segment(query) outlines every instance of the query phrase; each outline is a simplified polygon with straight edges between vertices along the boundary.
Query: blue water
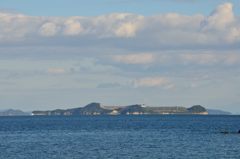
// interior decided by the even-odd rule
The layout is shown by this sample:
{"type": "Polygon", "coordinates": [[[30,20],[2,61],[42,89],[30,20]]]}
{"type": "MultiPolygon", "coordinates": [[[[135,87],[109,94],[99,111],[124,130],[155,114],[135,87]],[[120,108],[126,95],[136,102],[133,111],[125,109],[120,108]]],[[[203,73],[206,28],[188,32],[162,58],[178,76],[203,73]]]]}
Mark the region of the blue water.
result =
{"type": "Polygon", "coordinates": [[[39,117],[35,116],[27,117],[0,117],[0,159],[76,159],[80,158],[101,159],[109,158],[118,159],[146,159],[200,159],[224,159],[229,158],[240,159],[240,135],[235,133],[240,129],[240,116],[176,116],[91,116],[73,117],[39,117]],[[222,134],[221,131],[228,131],[233,133],[227,134],[222,134]]]}

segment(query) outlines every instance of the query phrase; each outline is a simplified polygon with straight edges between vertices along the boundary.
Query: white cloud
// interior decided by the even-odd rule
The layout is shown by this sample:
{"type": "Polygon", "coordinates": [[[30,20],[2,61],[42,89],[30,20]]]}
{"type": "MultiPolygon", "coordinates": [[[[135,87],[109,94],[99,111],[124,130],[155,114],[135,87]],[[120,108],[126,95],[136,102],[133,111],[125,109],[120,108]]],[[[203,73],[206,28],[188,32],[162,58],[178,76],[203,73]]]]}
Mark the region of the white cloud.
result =
{"type": "Polygon", "coordinates": [[[81,26],[80,22],[77,21],[72,19],[68,19],[64,24],[65,24],[64,34],[67,35],[71,35],[69,36],[73,35],[77,35],[84,31],[83,27],[81,26]]]}
{"type": "Polygon", "coordinates": [[[47,36],[48,37],[56,35],[59,29],[56,24],[55,24],[51,22],[48,22],[46,23],[41,26],[40,30],[39,30],[41,35],[43,36],[47,36]]]}
{"type": "Polygon", "coordinates": [[[183,62],[185,64],[189,64],[206,65],[229,65],[240,64],[240,55],[235,53],[223,53],[225,54],[219,53],[207,53],[193,54],[187,53],[189,54],[183,54],[179,56],[180,58],[179,60],[183,62]]]}
{"type": "Polygon", "coordinates": [[[62,74],[66,73],[66,70],[63,68],[49,68],[47,71],[47,73],[54,74],[62,74]]]}
{"type": "Polygon", "coordinates": [[[137,28],[137,25],[132,23],[123,23],[125,24],[121,24],[117,30],[115,32],[118,37],[131,37],[135,36],[137,28]]]}
{"type": "Polygon", "coordinates": [[[35,21],[35,18],[21,14],[10,13],[4,12],[0,13],[0,42],[3,41],[13,41],[24,40],[26,36],[27,36],[31,33],[35,32],[36,30],[36,25],[34,24],[39,23],[35,21]],[[30,23],[33,22],[33,24],[30,23]]]}
{"type": "Polygon", "coordinates": [[[144,18],[143,16],[134,14],[124,13],[111,13],[113,14],[104,15],[95,17],[91,19],[88,19],[88,24],[89,30],[88,28],[89,33],[95,34],[96,35],[101,38],[117,37],[121,38],[125,38],[134,37],[138,31],[139,30],[141,29],[144,18]]]}
{"type": "Polygon", "coordinates": [[[114,61],[127,64],[149,64],[153,62],[154,61],[154,57],[153,54],[147,53],[138,53],[140,54],[135,54],[119,55],[114,55],[113,58],[114,61]]]}
{"type": "Polygon", "coordinates": [[[240,25],[229,29],[228,35],[226,37],[227,41],[232,42],[236,41],[240,41],[240,25]]]}
{"type": "Polygon", "coordinates": [[[229,65],[240,64],[240,55],[238,54],[229,54],[225,56],[224,59],[224,63],[229,65]]]}
{"type": "Polygon", "coordinates": [[[180,57],[184,64],[185,63],[201,64],[203,65],[208,64],[214,64],[219,62],[219,61],[223,58],[218,56],[219,55],[206,53],[204,54],[184,54],[180,55],[180,57]]]}
{"type": "Polygon", "coordinates": [[[134,87],[138,88],[141,87],[161,87],[166,89],[170,89],[174,88],[174,84],[170,82],[170,80],[164,77],[145,77],[147,78],[142,78],[134,80],[133,83],[134,87]]]}
{"type": "Polygon", "coordinates": [[[225,52],[217,51],[205,51],[199,52],[193,51],[189,53],[182,53],[182,50],[181,52],[175,53],[164,52],[140,53],[129,54],[119,55],[112,55],[111,57],[113,61],[117,63],[128,64],[148,65],[152,67],[159,65],[159,66],[164,65],[170,66],[177,65],[190,65],[209,66],[220,65],[224,66],[225,65],[235,65],[240,64],[240,56],[236,51],[234,52],[229,51],[225,52]]]}
{"type": "Polygon", "coordinates": [[[234,22],[235,18],[234,19],[233,6],[231,3],[226,3],[221,5],[220,5],[214,10],[210,16],[206,18],[205,23],[205,27],[208,29],[226,29],[227,26],[234,22]]]}
{"type": "MultiPolygon", "coordinates": [[[[0,41],[13,41],[20,40],[25,41],[34,39],[37,43],[38,38],[42,36],[46,38],[50,37],[57,36],[62,40],[66,37],[71,38],[72,36],[76,36],[84,38],[88,38],[89,42],[98,40],[102,43],[115,46],[119,41],[115,39],[123,40],[119,42],[125,42],[126,38],[130,38],[134,41],[128,44],[129,47],[138,47],[145,46],[145,48],[150,47],[160,48],[164,46],[170,47],[175,46],[187,47],[192,46],[219,46],[237,43],[240,41],[240,21],[238,17],[234,15],[232,3],[226,3],[217,7],[210,16],[198,15],[194,15],[188,16],[175,13],[170,13],[151,16],[145,16],[127,13],[115,13],[92,17],[82,17],[78,16],[74,17],[45,17],[29,16],[21,14],[0,12],[0,41]],[[110,44],[106,39],[110,38],[115,38],[110,44]]],[[[75,38],[77,41],[79,38],[75,38]]]]}

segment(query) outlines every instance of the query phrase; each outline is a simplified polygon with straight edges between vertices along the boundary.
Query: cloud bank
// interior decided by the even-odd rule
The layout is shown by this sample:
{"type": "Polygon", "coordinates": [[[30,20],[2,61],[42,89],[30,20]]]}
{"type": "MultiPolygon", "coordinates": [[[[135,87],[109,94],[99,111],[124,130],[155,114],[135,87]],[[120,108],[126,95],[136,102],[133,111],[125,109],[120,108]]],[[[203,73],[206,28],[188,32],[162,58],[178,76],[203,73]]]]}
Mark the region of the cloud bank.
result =
{"type": "Polygon", "coordinates": [[[112,38],[121,40],[128,39],[134,39],[135,42],[139,42],[139,45],[148,46],[154,45],[165,46],[190,46],[196,45],[200,46],[205,45],[237,44],[240,40],[240,18],[233,13],[233,6],[230,2],[220,5],[208,16],[198,15],[189,16],[173,13],[151,16],[145,16],[127,13],[115,13],[93,17],[83,17],[79,16],[71,17],[42,17],[30,16],[16,13],[0,12],[0,42],[23,41],[37,40],[43,38],[56,38],[69,40],[69,38],[82,39],[87,37],[91,40],[95,39],[103,40],[112,38]]]}

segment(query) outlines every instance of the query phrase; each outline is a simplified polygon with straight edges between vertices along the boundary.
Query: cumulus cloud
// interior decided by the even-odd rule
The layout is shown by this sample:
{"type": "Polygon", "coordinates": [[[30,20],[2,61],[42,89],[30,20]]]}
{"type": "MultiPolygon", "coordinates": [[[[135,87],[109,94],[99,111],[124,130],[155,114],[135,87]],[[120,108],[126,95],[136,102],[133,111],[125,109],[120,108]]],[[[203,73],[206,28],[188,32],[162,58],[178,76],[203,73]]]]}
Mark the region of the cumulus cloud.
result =
{"type": "Polygon", "coordinates": [[[202,30],[207,34],[211,34],[216,40],[218,37],[219,41],[215,40],[216,41],[220,43],[222,41],[230,43],[239,42],[240,38],[240,30],[239,19],[238,17],[234,15],[233,6],[234,5],[230,3],[227,3],[220,5],[213,11],[211,15],[207,17],[201,22],[202,26],[202,30]]]}
{"type": "Polygon", "coordinates": [[[83,33],[83,28],[80,23],[80,22],[77,21],[72,19],[68,19],[64,24],[65,25],[64,34],[67,35],[71,35],[69,36],[73,35],[77,35],[81,33],[82,31],[83,33]]]}
{"type": "Polygon", "coordinates": [[[206,27],[208,29],[224,29],[229,25],[234,22],[235,19],[233,11],[233,5],[230,3],[227,3],[220,5],[213,11],[211,15],[207,17],[205,21],[204,20],[205,26],[203,27],[206,27]]]}
{"type": "Polygon", "coordinates": [[[154,57],[153,54],[147,53],[138,53],[140,54],[135,54],[119,55],[114,55],[113,58],[114,61],[127,64],[148,64],[153,62],[154,61],[154,57]]]}
{"type": "Polygon", "coordinates": [[[235,27],[230,28],[228,34],[226,36],[226,40],[230,42],[239,41],[240,37],[240,25],[235,27]]]}
{"type": "Polygon", "coordinates": [[[115,46],[117,44],[126,42],[126,38],[131,41],[126,46],[133,47],[153,47],[157,48],[166,47],[171,47],[212,46],[217,46],[228,45],[225,43],[236,44],[240,41],[240,21],[238,16],[234,15],[232,3],[226,3],[217,7],[209,16],[200,15],[194,15],[188,16],[175,13],[170,13],[151,16],[145,16],[127,13],[115,13],[91,17],[82,17],[78,16],[72,17],[43,17],[31,16],[15,13],[0,12],[0,41],[20,40],[25,41],[34,39],[37,43],[38,39],[56,36],[64,40],[64,37],[72,38],[73,36],[79,38],[73,38],[76,40],[87,38],[89,42],[99,40],[98,42],[105,43],[115,46]],[[108,41],[109,38],[114,40],[110,43],[108,41]]]}
{"type": "Polygon", "coordinates": [[[56,35],[57,31],[58,33],[58,28],[56,24],[50,22],[46,22],[48,23],[45,23],[40,27],[39,31],[42,36],[47,36],[48,37],[56,35]]]}
{"type": "Polygon", "coordinates": [[[114,37],[123,38],[127,38],[134,37],[141,28],[144,20],[144,16],[134,14],[126,13],[111,13],[113,14],[104,15],[95,17],[87,20],[88,26],[88,33],[96,35],[101,38],[107,38],[114,37]]]}
{"type": "Polygon", "coordinates": [[[21,14],[15,13],[0,12],[0,41],[14,41],[22,39],[23,40],[30,34],[36,32],[37,28],[36,23],[38,23],[39,22],[35,21],[35,18],[21,14]],[[31,22],[34,22],[32,25],[31,22]]]}
{"type": "Polygon", "coordinates": [[[125,24],[121,24],[117,30],[115,32],[117,36],[122,37],[131,37],[135,36],[137,28],[137,25],[132,23],[123,23],[125,24]]]}

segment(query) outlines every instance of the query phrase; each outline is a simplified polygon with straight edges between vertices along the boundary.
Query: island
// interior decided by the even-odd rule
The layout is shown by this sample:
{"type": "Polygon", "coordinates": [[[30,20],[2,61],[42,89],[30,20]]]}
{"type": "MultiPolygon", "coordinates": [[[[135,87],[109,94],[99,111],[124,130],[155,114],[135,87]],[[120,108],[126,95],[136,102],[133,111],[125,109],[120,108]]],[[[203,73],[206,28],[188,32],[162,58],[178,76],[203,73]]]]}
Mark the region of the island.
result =
{"type": "Polygon", "coordinates": [[[154,106],[156,107],[147,106],[140,104],[131,105],[127,106],[106,106],[102,105],[99,103],[91,103],[83,107],[74,108],[70,109],[60,109],[44,111],[34,111],[33,110],[32,115],[36,115],[55,116],[68,116],[89,115],[154,115],[175,114],[189,114],[204,115],[208,115],[208,113],[207,109],[200,105],[195,105],[189,108],[188,108],[181,106],[154,106]]]}
{"type": "Polygon", "coordinates": [[[31,113],[25,112],[21,111],[23,110],[12,109],[9,109],[5,110],[0,110],[0,116],[29,116],[30,114],[31,113]]]}

